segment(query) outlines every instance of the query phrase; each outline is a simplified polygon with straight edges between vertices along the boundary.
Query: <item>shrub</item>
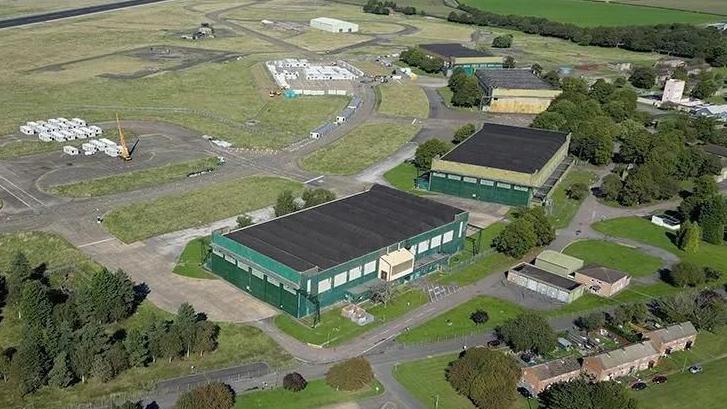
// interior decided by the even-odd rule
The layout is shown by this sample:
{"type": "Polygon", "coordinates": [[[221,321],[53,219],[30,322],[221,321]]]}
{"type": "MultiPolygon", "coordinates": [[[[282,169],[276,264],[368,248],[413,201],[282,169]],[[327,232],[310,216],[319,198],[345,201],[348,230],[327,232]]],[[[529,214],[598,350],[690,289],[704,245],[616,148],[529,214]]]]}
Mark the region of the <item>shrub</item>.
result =
{"type": "Polygon", "coordinates": [[[497,409],[511,407],[516,399],[515,391],[517,382],[520,377],[520,368],[512,357],[501,352],[479,347],[468,350],[458,359],[451,364],[447,371],[447,378],[453,388],[463,395],[468,397],[479,409],[497,409]]]}
{"type": "Polygon", "coordinates": [[[492,43],[492,47],[499,48],[510,48],[512,45],[513,37],[510,33],[506,35],[501,35],[494,38],[492,43]]]}
{"type": "Polygon", "coordinates": [[[567,190],[568,197],[574,200],[581,200],[585,199],[589,192],[588,186],[584,183],[575,183],[570,186],[567,190]]]}
{"type": "Polygon", "coordinates": [[[177,409],[231,409],[234,405],[235,395],[230,386],[219,382],[216,382],[198,387],[182,395],[177,402],[174,408],[177,409]]]}
{"type": "Polygon", "coordinates": [[[483,310],[479,309],[470,314],[470,319],[477,325],[483,324],[487,322],[489,320],[489,316],[487,312],[483,310]]]}
{"type": "Polygon", "coordinates": [[[555,349],[557,336],[546,319],[539,314],[526,312],[519,315],[507,321],[497,329],[499,337],[505,341],[514,351],[531,351],[540,354],[549,352],[555,349]]]}
{"type": "Polygon", "coordinates": [[[374,379],[373,371],[367,359],[363,357],[356,357],[337,364],[330,368],[326,375],[326,383],[330,386],[338,390],[353,391],[358,390],[370,384],[374,379]]]}
{"type": "Polygon", "coordinates": [[[669,278],[673,285],[682,287],[691,286],[696,286],[704,283],[706,279],[704,270],[700,269],[697,265],[689,262],[681,262],[672,268],[669,274],[669,278]]]}
{"type": "Polygon", "coordinates": [[[576,320],[576,324],[581,328],[587,331],[592,331],[604,325],[605,321],[604,313],[600,312],[594,312],[588,315],[580,317],[576,320]]]}
{"type": "Polygon", "coordinates": [[[292,372],[285,375],[283,379],[283,387],[287,390],[293,391],[294,392],[298,392],[303,390],[307,387],[307,382],[302,375],[296,372],[292,372]]]}

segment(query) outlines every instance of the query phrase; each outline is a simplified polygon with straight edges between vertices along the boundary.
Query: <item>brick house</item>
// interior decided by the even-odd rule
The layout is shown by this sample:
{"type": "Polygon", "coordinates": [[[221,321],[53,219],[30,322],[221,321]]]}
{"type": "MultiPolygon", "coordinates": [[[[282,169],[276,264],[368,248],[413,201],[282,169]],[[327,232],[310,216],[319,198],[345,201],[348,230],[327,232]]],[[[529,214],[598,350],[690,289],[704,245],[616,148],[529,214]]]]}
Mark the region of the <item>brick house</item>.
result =
{"type": "Polygon", "coordinates": [[[630,276],[620,271],[600,266],[590,266],[575,272],[574,280],[579,283],[584,285],[591,292],[603,297],[610,297],[628,286],[630,282],[630,276]]]}
{"type": "Polygon", "coordinates": [[[692,347],[696,338],[697,332],[692,323],[688,321],[682,323],[644,333],[644,337],[649,339],[659,353],[663,355],[667,355],[674,351],[688,349],[692,347]]]}
{"type": "Polygon", "coordinates": [[[656,349],[651,341],[647,341],[628,346],[615,350],[583,358],[583,370],[596,381],[602,381],[609,380],[629,375],[655,366],[662,354],[656,349]]]}
{"type": "Polygon", "coordinates": [[[580,376],[581,372],[581,364],[578,358],[572,357],[566,357],[568,358],[558,359],[523,369],[521,381],[532,393],[537,394],[548,388],[551,385],[558,382],[565,382],[570,381],[580,376]]]}

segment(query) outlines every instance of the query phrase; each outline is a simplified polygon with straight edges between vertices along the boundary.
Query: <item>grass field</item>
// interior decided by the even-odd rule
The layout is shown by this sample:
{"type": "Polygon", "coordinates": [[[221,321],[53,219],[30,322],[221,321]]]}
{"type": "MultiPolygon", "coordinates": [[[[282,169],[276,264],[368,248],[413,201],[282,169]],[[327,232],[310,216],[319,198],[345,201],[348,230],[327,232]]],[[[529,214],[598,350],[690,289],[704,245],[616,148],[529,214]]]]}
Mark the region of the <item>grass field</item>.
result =
{"type": "Polygon", "coordinates": [[[378,113],[400,117],[427,118],[429,113],[429,105],[427,97],[423,90],[410,80],[405,82],[392,82],[379,86],[377,89],[380,96],[380,101],[378,107],[378,113]]]}
{"type": "Polygon", "coordinates": [[[35,139],[29,140],[13,140],[0,145],[0,159],[9,159],[19,157],[51,152],[55,151],[62,152],[62,145],[55,142],[42,142],[35,139]]]}
{"type": "Polygon", "coordinates": [[[723,0],[691,0],[687,1],[681,0],[618,0],[619,3],[631,4],[634,5],[655,7],[668,8],[680,10],[696,11],[698,12],[720,14],[727,17],[727,3],[723,0]]]}
{"type": "Polygon", "coordinates": [[[578,0],[542,0],[534,2],[530,0],[464,0],[465,3],[498,14],[542,17],[552,20],[584,26],[610,26],[649,25],[671,23],[684,23],[699,24],[720,21],[720,16],[675,10],[659,9],[621,4],[578,0]]]}
{"type": "MultiPolygon", "coordinates": [[[[145,368],[133,368],[124,372],[112,381],[104,384],[92,378],[85,384],[78,384],[70,388],[62,389],[47,387],[32,395],[22,398],[17,397],[13,392],[12,383],[0,383],[0,407],[16,409],[32,407],[38,409],[61,409],[106,397],[113,394],[150,389],[157,381],[190,374],[192,365],[197,371],[238,365],[248,362],[256,362],[263,361],[274,367],[286,364],[292,359],[270,338],[258,329],[247,325],[220,323],[219,345],[216,351],[200,357],[196,354],[185,360],[176,360],[170,363],[165,360],[160,360],[145,368]]],[[[126,329],[147,327],[151,321],[159,318],[170,319],[171,315],[157,308],[150,303],[144,302],[133,316],[118,325],[119,329],[126,329]]],[[[0,329],[6,324],[2,322],[0,329]]]]}
{"type": "Polygon", "coordinates": [[[417,176],[417,167],[411,163],[404,162],[384,173],[384,179],[397,189],[413,193],[415,193],[414,180],[417,176]]]}
{"type": "Polygon", "coordinates": [[[371,123],[358,126],[340,139],[330,145],[315,152],[303,159],[302,166],[308,170],[331,174],[350,175],[361,171],[391,154],[413,138],[420,129],[418,125],[404,125],[392,123],[371,123]]]}
{"type": "Polygon", "coordinates": [[[0,8],[0,19],[20,17],[26,15],[43,13],[67,9],[114,2],[110,0],[75,0],[71,1],[45,0],[11,0],[3,2],[0,8]]]}
{"type": "Polygon", "coordinates": [[[727,271],[727,245],[715,245],[700,241],[699,249],[693,254],[688,254],[680,250],[671,240],[672,232],[657,226],[642,218],[634,217],[624,217],[597,222],[592,226],[598,231],[611,236],[629,238],[662,248],[675,254],[685,261],[689,261],[701,266],[710,266],[722,271],[727,271]]]}
{"type": "Polygon", "coordinates": [[[339,345],[390,320],[396,319],[411,310],[426,303],[428,298],[421,290],[410,289],[398,295],[386,306],[379,304],[373,306],[364,305],[365,309],[375,317],[375,321],[365,326],[359,326],[341,315],[341,307],[336,307],[321,313],[321,320],[316,328],[311,328],[311,323],[309,319],[297,320],[286,314],[281,314],[275,317],[275,324],[284,332],[301,341],[315,345],[332,346],[339,345]]]}
{"type": "Polygon", "coordinates": [[[483,229],[481,235],[480,240],[479,253],[490,252],[490,254],[465,267],[458,269],[457,264],[461,262],[465,262],[473,257],[473,247],[475,244],[469,240],[465,241],[465,246],[463,251],[453,256],[452,260],[450,264],[454,270],[451,272],[442,274],[437,278],[437,282],[444,284],[457,284],[462,286],[474,283],[490,274],[505,271],[508,267],[516,262],[516,260],[501,253],[495,252],[491,247],[493,239],[506,227],[505,223],[501,222],[497,222],[483,229]]]}
{"type": "Polygon", "coordinates": [[[446,369],[451,361],[457,360],[457,354],[448,354],[400,364],[394,367],[393,374],[396,380],[427,409],[473,409],[477,408],[468,399],[455,391],[446,378],[446,369]]]}
{"type": "Polygon", "coordinates": [[[607,241],[599,240],[585,240],[574,242],[563,250],[564,253],[581,259],[587,264],[596,264],[622,271],[636,277],[654,274],[661,268],[662,262],[659,258],[645,254],[637,249],[607,241]]]}
{"type": "Polygon", "coordinates": [[[216,277],[205,270],[202,266],[204,256],[206,253],[210,241],[210,237],[202,237],[190,241],[186,245],[179,257],[176,264],[173,269],[173,273],[187,277],[201,279],[215,279],[216,277]]]}
{"type": "Polygon", "coordinates": [[[165,196],[152,201],[136,203],[114,209],[105,216],[104,224],[109,231],[121,240],[128,243],[165,233],[197,226],[241,214],[248,211],[265,207],[273,203],[280,192],[286,190],[299,191],[302,185],[290,180],[274,177],[265,177],[259,176],[239,179],[213,184],[206,187],[180,194],[165,196]]]}
{"type": "Polygon", "coordinates": [[[159,167],[140,170],[118,175],[50,187],[49,192],[63,196],[74,197],[92,197],[120,193],[168,183],[186,178],[188,174],[209,169],[216,169],[219,165],[218,159],[214,157],[200,159],[178,163],[174,163],[159,167]]]}
{"type": "Polygon", "coordinates": [[[309,382],[304,390],[299,392],[293,392],[280,388],[243,394],[237,397],[234,408],[239,409],[316,409],[340,403],[357,401],[375,396],[383,393],[384,389],[382,385],[376,381],[371,385],[358,391],[339,391],[329,386],[324,379],[316,379],[309,382]]]}
{"type": "Polygon", "coordinates": [[[495,298],[484,296],[478,296],[443,313],[438,315],[398,336],[397,341],[406,343],[429,342],[489,331],[523,311],[520,306],[495,298]],[[489,315],[489,319],[485,324],[477,325],[470,319],[470,314],[479,309],[486,311],[489,315]]]}
{"type": "Polygon", "coordinates": [[[571,220],[575,215],[583,200],[575,200],[568,197],[567,191],[570,186],[576,183],[584,183],[589,186],[593,183],[596,176],[593,172],[581,169],[571,169],[555,188],[551,195],[552,203],[552,209],[550,214],[550,218],[553,224],[556,229],[567,227],[571,220]]]}

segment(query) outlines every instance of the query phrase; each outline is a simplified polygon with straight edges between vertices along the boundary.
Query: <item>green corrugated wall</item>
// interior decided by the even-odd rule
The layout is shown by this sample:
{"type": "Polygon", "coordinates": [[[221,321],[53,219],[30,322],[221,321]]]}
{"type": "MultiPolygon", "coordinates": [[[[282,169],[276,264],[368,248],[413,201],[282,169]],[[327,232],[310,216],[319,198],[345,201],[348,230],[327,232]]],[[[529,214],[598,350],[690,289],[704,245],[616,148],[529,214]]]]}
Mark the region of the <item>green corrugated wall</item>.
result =
{"type": "Polygon", "coordinates": [[[482,183],[483,179],[473,178],[476,182],[466,182],[462,176],[439,172],[430,172],[429,190],[455,196],[487,202],[498,203],[513,206],[528,206],[530,202],[532,189],[528,187],[518,186],[508,183],[509,187],[500,187],[500,183],[489,180],[484,180],[484,182],[493,184],[492,186],[482,183]],[[437,174],[445,175],[438,178],[437,174]],[[459,180],[451,179],[458,176],[459,180]],[[527,190],[517,190],[517,188],[525,189],[527,190]]]}

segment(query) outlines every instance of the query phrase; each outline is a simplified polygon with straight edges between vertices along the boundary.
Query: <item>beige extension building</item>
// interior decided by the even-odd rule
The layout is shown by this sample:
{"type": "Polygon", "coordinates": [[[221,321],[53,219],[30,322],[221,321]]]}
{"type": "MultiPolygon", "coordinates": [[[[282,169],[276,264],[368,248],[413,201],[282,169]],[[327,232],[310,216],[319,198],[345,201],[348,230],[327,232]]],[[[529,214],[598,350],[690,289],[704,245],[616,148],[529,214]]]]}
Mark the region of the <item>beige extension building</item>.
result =
{"type": "Polygon", "coordinates": [[[498,113],[538,114],[546,110],[555,97],[561,94],[561,90],[553,86],[534,74],[528,69],[489,69],[487,70],[477,70],[476,75],[483,93],[481,108],[486,111],[498,113]]]}

